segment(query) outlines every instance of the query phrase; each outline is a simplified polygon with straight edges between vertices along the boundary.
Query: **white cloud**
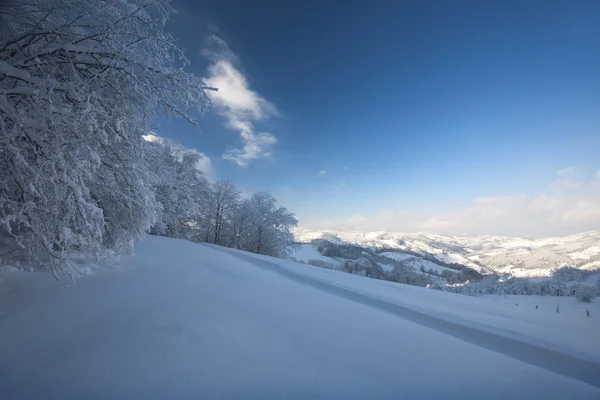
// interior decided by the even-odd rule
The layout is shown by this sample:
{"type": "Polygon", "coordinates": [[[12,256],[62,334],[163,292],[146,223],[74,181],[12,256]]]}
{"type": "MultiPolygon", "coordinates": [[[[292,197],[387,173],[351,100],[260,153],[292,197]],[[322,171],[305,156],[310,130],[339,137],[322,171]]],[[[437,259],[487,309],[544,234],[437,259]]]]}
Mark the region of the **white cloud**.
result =
{"type": "Polygon", "coordinates": [[[203,172],[204,175],[209,182],[214,182],[216,178],[215,172],[213,166],[211,159],[205,153],[194,150],[189,149],[186,151],[192,152],[199,155],[201,158],[197,161],[196,165],[196,169],[203,172]]]}
{"type": "Polygon", "coordinates": [[[378,213],[366,215],[355,215],[347,219],[311,221],[304,225],[311,228],[370,231],[384,230],[389,231],[412,232],[425,231],[443,233],[486,234],[540,236],[563,235],[590,230],[600,229],[600,173],[586,175],[582,169],[576,168],[557,171],[557,179],[549,184],[544,192],[533,195],[520,195],[473,198],[465,204],[452,210],[441,212],[428,212],[421,210],[385,210],[378,213]]]}
{"type": "Polygon", "coordinates": [[[222,158],[236,162],[241,166],[246,166],[253,160],[263,157],[269,157],[271,154],[271,148],[277,141],[275,137],[268,133],[255,132],[251,122],[239,120],[232,117],[229,119],[228,126],[239,131],[243,144],[242,148],[232,148],[227,150],[222,156],[222,158]]]}
{"type": "Polygon", "coordinates": [[[242,166],[248,165],[252,160],[271,156],[272,147],[276,144],[277,140],[272,134],[264,132],[257,132],[254,126],[255,122],[277,115],[276,107],[250,88],[247,78],[235,65],[237,59],[222,39],[212,36],[209,40],[209,47],[203,52],[211,62],[208,68],[207,76],[204,80],[207,85],[219,89],[215,91],[208,91],[207,93],[216,108],[217,112],[227,120],[227,126],[239,132],[242,142],[242,147],[228,150],[221,156],[225,159],[233,161],[242,166]]]}
{"type": "Polygon", "coordinates": [[[326,171],[324,170],[322,170],[317,174],[321,176],[326,175],[326,171]]]}

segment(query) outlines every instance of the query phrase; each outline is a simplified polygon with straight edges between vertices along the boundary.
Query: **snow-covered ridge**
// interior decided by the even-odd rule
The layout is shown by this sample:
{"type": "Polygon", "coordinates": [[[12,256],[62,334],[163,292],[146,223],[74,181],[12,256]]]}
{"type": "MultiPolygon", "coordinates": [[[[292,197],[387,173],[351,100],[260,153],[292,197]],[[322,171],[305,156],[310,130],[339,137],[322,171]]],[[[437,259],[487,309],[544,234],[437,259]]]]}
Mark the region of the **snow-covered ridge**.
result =
{"type": "Polygon", "coordinates": [[[368,247],[409,251],[425,255],[431,255],[443,262],[463,265],[477,270],[483,268],[489,271],[523,277],[550,276],[554,269],[567,265],[583,269],[594,269],[600,267],[600,231],[592,231],[563,237],[531,238],[500,236],[476,236],[446,235],[430,233],[418,233],[335,231],[314,231],[298,227],[294,232],[295,240],[300,243],[307,243],[314,239],[321,238],[368,247]]]}

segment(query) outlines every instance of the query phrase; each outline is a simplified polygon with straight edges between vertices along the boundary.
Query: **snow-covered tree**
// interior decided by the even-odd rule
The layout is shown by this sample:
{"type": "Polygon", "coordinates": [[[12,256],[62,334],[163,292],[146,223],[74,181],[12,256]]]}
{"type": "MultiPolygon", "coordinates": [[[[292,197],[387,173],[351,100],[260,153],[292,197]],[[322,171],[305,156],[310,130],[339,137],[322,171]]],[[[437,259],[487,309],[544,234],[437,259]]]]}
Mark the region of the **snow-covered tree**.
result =
{"type": "MultiPolygon", "coordinates": [[[[307,263],[310,265],[316,266],[322,268],[334,270],[340,270],[340,267],[333,263],[330,263],[323,260],[317,259],[309,259],[307,263]]],[[[302,263],[303,261],[304,260],[299,261],[302,263]]],[[[348,271],[343,271],[346,272],[348,271]]]]}
{"type": "Polygon", "coordinates": [[[559,282],[566,282],[579,281],[583,279],[583,272],[579,269],[572,267],[568,266],[564,266],[554,271],[553,275],[553,279],[559,282]]]}
{"type": "Polygon", "coordinates": [[[201,223],[204,227],[205,241],[211,243],[225,245],[231,242],[227,237],[230,234],[231,222],[237,209],[241,196],[240,190],[231,181],[218,181],[212,185],[209,198],[207,213],[204,219],[201,223]]]}
{"type": "Polygon", "coordinates": [[[345,260],[342,266],[342,269],[352,274],[364,276],[377,279],[383,279],[385,273],[381,267],[375,262],[364,257],[362,257],[356,260],[345,260]]]}
{"type": "Polygon", "coordinates": [[[210,187],[198,165],[204,156],[196,152],[182,148],[165,139],[152,135],[147,135],[144,145],[147,167],[151,173],[151,180],[156,199],[160,206],[156,223],[152,229],[153,233],[172,237],[189,239],[198,216],[203,213],[208,204],[210,187]]]}
{"type": "Polygon", "coordinates": [[[284,207],[277,207],[277,201],[270,193],[260,191],[253,194],[250,200],[253,215],[251,233],[249,236],[250,240],[246,245],[246,249],[255,253],[276,256],[285,256],[293,242],[293,235],[289,229],[296,226],[298,222],[294,214],[290,212],[284,207]]]}
{"type": "Polygon", "coordinates": [[[201,79],[183,71],[188,62],[164,28],[170,9],[167,0],[144,2],[132,0],[28,0],[7,2],[0,10],[0,244],[5,253],[2,258],[26,257],[44,261],[57,273],[70,251],[99,252],[103,246],[114,251],[128,250],[155,222],[157,205],[143,158],[141,136],[148,131],[148,121],[159,112],[195,122],[188,110],[201,111],[208,105],[201,79]]]}
{"type": "Polygon", "coordinates": [[[576,295],[576,297],[579,301],[588,303],[592,301],[598,294],[595,287],[584,285],[579,285],[576,289],[575,297],[576,295]]]}
{"type": "Polygon", "coordinates": [[[245,245],[251,241],[253,216],[252,202],[248,199],[242,199],[234,213],[231,223],[231,237],[228,246],[238,249],[244,249],[245,245]]]}
{"type": "Polygon", "coordinates": [[[257,192],[249,199],[241,199],[241,191],[235,185],[228,181],[219,181],[212,185],[208,198],[207,207],[196,217],[194,240],[202,242],[208,242],[256,253],[280,257],[286,256],[290,247],[293,243],[293,236],[290,229],[298,224],[295,215],[283,207],[277,207],[277,201],[272,195],[266,192],[257,192]]]}

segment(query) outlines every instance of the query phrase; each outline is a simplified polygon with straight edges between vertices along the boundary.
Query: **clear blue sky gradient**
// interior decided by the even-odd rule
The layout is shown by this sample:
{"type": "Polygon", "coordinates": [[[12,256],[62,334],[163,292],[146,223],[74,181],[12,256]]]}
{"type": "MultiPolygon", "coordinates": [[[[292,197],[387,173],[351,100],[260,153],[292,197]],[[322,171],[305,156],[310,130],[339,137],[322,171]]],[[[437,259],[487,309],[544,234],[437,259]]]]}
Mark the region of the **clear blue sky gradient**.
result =
{"type": "Polygon", "coordinates": [[[281,115],[256,125],[279,139],[271,158],[258,160],[244,168],[219,157],[229,146],[238,143],[238,133],[226,128],[221,117],[212,112],[203,117],[200,132],[180,121],[161,121],[160,134],[206,153],[212,159],[218,178],[233,180],[247,190],[266,189],[278,195],[303,218],[340,217],[382,209],[456,205],[471,197],[528,194],[543,190],[561,167],[580,166],[600,170],[600,2],[596,0],[558,1],[361,1],[179,1],[173,3],[180,12],[168,26],[192,62],[191,71],[204,75],[208,64],[201,54],[207,35],[215,34],[223,38],[237,56],[252,89],[277,106],[281,115]]]}

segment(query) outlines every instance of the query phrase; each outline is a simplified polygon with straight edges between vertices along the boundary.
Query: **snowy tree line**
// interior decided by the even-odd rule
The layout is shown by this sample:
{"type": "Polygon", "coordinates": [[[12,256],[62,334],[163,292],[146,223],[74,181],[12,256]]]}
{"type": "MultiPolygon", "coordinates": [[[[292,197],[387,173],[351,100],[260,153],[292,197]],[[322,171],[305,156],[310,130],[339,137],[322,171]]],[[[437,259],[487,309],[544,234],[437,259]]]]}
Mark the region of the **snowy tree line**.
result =
{"type": "Polygon", "coordinates": [[[210,186],[194,166],[198,155],[170,146],[160,149],[141,140],[149,130],[149,121],[160,113],[170,117],[180,117],[196,125],[196,119],[209,105],[202,79],[184,71],[189,62],[164,28],[171,11],[168,0],[141,2],[130,0],[15,0],[0,3],[0,259],[45,265],[55,273],[64,273],[69,256],[74,253],[94,254],[126,252],[149,231],[176,237],[188,237],[268,254],[278,253],[289,236],[288,227],[296,223],[293,215],[275,206],[275,199],[265,193],[257,193],[249,199],[241,200],[238,189],[225,181],[210,186]]]}
{"type": "Polygon", "coordinates": [[[554,271],[552,278],[550,279],[534,282],[527,278],[508,277],[504,277],[496,275],[488,275],[481,280],[460,285],[434,285],[434,289],[456,293],[472,295],[494,294],[503,295],[528,295],[551,296],[574,296],[583,301],[588,302],[600,295],[600,280],[597,281],[595,287],[581,282],[587,277],[593,274],[599,274],[600,270],[583,271],[573,267],[565,266],[554,271]]]}
{"type": "Polygon", "coordinates": [[[147,167],[150,171],[152,184],[157,204],[157,222],[151,227],[151,233],[166,236],[220,245],[256,253],[280,257],[285,256],[294,240],[290,229],[298,224],[295,215],[283,207],[279,207],[275,198],[267,192],[258,191],[248,198],[243,197],[239,188],[229,181],[218,181],[212,184],[208,182],[197,166],[203,156],[196,152],[182,148],[165,139],[149,135],[152,140],[146,140],[143,146],[147,167]]]}

